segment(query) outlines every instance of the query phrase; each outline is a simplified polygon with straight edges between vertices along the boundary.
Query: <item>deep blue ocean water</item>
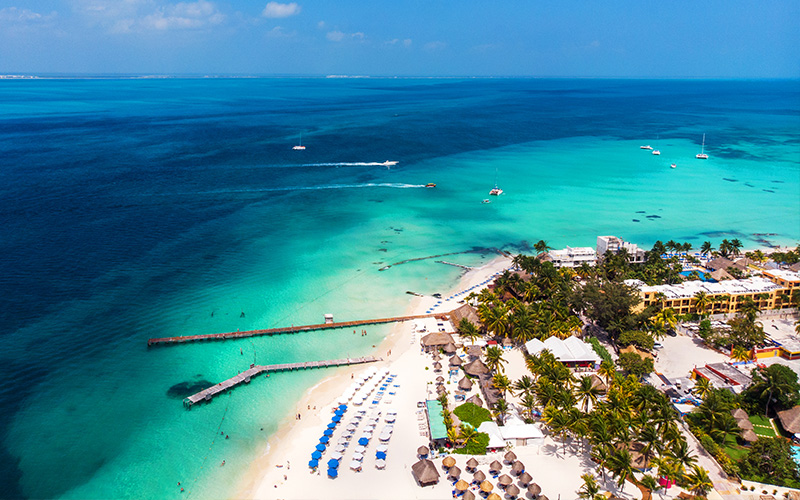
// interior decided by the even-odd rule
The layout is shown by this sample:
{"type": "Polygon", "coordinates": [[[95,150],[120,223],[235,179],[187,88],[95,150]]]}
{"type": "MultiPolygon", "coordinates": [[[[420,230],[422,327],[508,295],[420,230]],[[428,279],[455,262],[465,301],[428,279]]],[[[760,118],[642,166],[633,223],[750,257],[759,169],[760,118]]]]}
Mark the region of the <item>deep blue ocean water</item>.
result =
{"type": "Polygon", "coordinates": [[[448,259],[473,265],[493,258],[492,247],[519,253],[541,238],[555,247],[593,245],[598,234],[614,234],[646,246],[658,239],[703,242],[737,237],[752,248],[756,233],[774,233],[771,242],[795,245],[800,239],[800,84],[796,81],[661,81],[478,79],[168,79],[0,81],[0,376],[0,483],[7,498],[181,498],[176,481],[191,485],[192,497],[217,498],[232,494],[243,472],[304,391],[323,376],[323,372],[282,374],[236,390],[211,404],[185,411],[180,402],[188,390],[227,378],[253,363],[286,362],[367,354],[387,330],[374,327],[368,337],[329,332],[147,350],[146,338],[318,322],[327,311],[343,320],[402,313],[408,304],[406,289],[426,293],[446,290],[459,276],[457,269],[425,260],[378,271],[385,264],[434,254],[471,251],[448,259]],[[506,194],[482,205],[496,179],[506,194]],[[695,160],[704,132],[709,161],[695,160]],[[221,421],[232,439],[214,440],[221,421]],[[644,143],[661,150],[661,157],[639,148],[644,143]],[[301,134],[306,151],[292,151],[301,134]],[[398,160],[391,168],[368,163],[398,160]]]}

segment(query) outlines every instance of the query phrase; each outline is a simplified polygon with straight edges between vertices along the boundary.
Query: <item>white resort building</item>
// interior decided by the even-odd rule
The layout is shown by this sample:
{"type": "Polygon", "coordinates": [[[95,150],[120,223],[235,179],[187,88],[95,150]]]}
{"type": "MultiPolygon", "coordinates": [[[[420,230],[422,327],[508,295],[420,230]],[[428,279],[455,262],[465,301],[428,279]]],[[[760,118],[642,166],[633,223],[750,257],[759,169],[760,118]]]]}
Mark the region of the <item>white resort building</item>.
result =
{"type": "Polygon", "coordinates": [[[624,241],[616,236],[598,236],[596,250],[598,259],[602,259],[606,252],[610,252],[616,254],[623,248],[628,252],[630,263],[641,263],[645,262],[645,250],[638,247],[638,245],[624,241]]]}
{"type": "Polygon", "coordinates": [[[564,250],[553,250],[549,252],[551,261],[555,267],[562,267],[575,268],[581,266],[584,262],[594,267],[597,255],[594,248],[588,247],[571,247],[567,246],[564,250]]]}

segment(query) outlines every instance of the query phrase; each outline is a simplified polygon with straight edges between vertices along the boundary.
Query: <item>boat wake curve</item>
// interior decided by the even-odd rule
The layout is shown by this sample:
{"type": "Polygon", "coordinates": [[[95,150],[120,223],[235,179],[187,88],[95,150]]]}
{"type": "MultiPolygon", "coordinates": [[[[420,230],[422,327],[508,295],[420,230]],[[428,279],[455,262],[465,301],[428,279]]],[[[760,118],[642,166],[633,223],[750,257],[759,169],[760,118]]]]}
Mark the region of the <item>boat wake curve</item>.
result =
{"type": "Polygon", "coordinates": [[[306,191],[336,189],[380,188],[406,189],[425,188],[425,184],[389,183],[364,183],[360,184],[337,184],[313,186],[293,186],[270,188],[257,188],[216,190],[178,193],[165,193],[164,195],[168,196],[181,195],[204,195],[225,194],[248,193],[273,192],[306,191]]]}

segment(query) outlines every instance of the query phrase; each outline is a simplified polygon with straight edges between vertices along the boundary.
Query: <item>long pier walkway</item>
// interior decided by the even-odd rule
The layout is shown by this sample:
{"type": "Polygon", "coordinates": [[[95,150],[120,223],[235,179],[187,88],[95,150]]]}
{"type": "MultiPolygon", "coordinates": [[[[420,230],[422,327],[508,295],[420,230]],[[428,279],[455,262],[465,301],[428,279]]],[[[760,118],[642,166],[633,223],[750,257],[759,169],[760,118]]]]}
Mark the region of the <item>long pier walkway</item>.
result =
{"type": "Polygon", "coordinates": [[[186,398],[183,402],[185,407],[189,408],[198,403],[204,401],[210,401],[213,397],[230,389],[242,383],[249,383],[252,378],[262,373],[308,369],[350,365],[369,363],[380,361],[383,359],[371,356],[350,358],[331,360],[305,362],[268,365],[255,365],[243,372],[233,377],[186,398]]]}
{"type": "Polygon", "coordinates": [[[391,323],[441,316],[447,316],[446,312],[431,314],[404,316],[343,322],[325,323],[312,325],[296,326],[266,329],[210,334],[156,338],[148,338],[148,346],[167,344],[172,344],[201,341],[224,340],[267,335],[285,334],[328,329],[347,328],[368,325],[391,323]]]}

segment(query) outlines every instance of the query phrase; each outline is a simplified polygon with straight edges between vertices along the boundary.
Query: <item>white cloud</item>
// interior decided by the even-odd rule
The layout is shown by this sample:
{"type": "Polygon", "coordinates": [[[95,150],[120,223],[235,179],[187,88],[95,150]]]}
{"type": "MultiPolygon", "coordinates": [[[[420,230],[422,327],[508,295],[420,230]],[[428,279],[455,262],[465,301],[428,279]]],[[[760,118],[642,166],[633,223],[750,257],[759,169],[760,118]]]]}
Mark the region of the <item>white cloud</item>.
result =
{"type": "Polygon", "coordinates": [[[318,22],[317,25],[319,29],[323,29],[326,25],[325,21],[322,20],[318,22]]]}
{"type": "Polygon", "coordinates": [[[364,40],[366,36],[363,32],[345,33],[339,30],[335,30],[327,33],[326,38],[331,41],[335,42],[339,42],[343,41],[347,39],[353,39],[364,40]]]}
{"type": "Polygon", "coordinates": [[[195,30],[217,25],[225,21],[225,15],[219,11],[215,4],[207,0],[199,0],[191,2],[166,3],[159,0],[77,0],[77,10],[87,16],[97,24],[106,28],[108,32],[117,34],[156,31],[181,30],[195,30]]]}
{"type": "Polygon", "coordinates": [[[296,36],[297,34],[296,30],[288,31],[284,28],[280,26],[276,26],[267,32],[266,36],[270,38],[291,38],[296,36]]]}
{"type": "Polygon", "coordinates": [[[404,46],[405,47],[409,47],[413,44],[411,39],[406,39],[400,40],[402,39],[394,38],[396,39],[389,40],[384,43],[387,45],[396,45],[400,44],[404,46]]]}
{"type": "Polygon", "coordinates": [[[219,12],[214,4],[205,0],[199,0],[191,3],[183,2],[157,9],[154,13],[144,16],[138,23],[143,29],[147,30],[196,29],[219,24],[224,21],[225,16],[219,12]]]}
{"type": "Polygon", "coordinates": [[[446,42],[438,41],[435,41],[425,44],[424,48],[427,50],[432,51],[441,50],[447,47],[447,43],[446,42]]]}
{"type": "Polygon", "coordinates": [[[56,17],[56,13],[55,12],[45,15],[26,9],[22,9],[15,7],[8,7],[6,8],[0,9],[0,23],[5,24],[23,25],[40,24],[56,17]]]}
{"type": "Polygon", "coordinates": [[[266,4],[266,6],[262,12],[262,16],[269,18],[284,18],[299,14],[302,8],[295,2],[284,4],[272,1],[266,4]]]}

